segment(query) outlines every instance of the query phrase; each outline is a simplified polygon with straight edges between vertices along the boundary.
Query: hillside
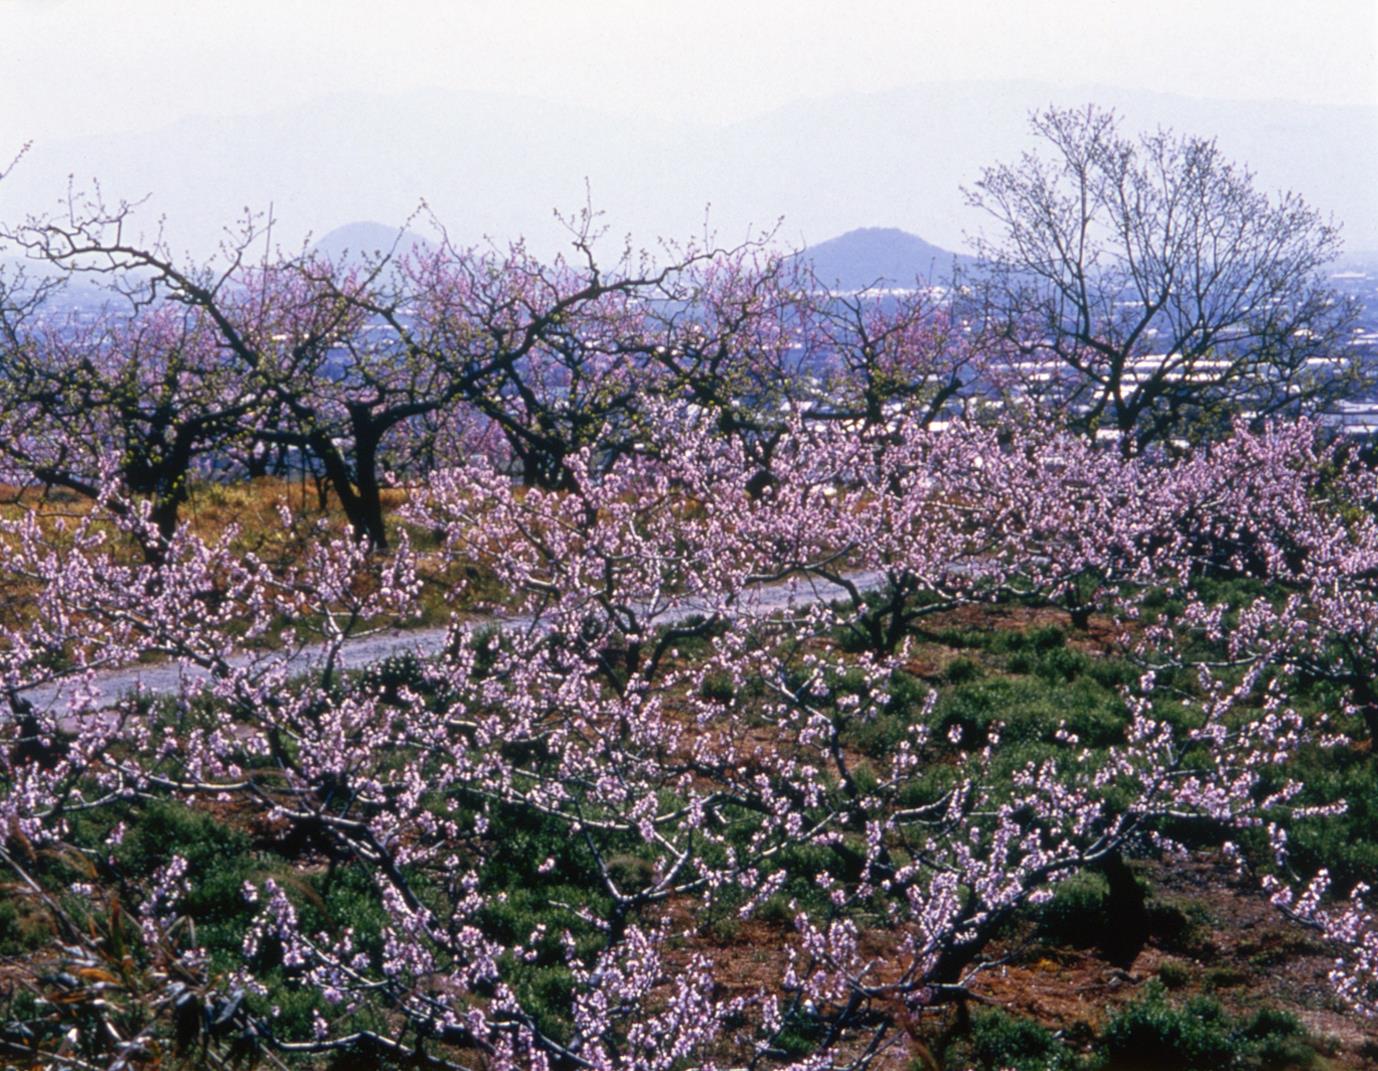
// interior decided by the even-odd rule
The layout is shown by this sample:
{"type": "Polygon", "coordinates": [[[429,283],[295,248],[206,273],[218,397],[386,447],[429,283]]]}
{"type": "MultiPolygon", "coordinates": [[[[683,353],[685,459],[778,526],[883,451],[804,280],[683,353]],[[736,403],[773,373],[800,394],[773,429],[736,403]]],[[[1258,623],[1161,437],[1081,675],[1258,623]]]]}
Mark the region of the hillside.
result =
{"type": "Polygon", "coordinates": [[[841,290],[857,290],[875,287],[896,287],[912,286],[916,280],[937,281],[950,275],[954,265],[969,263],[970,257],[948,251],[900,229],[871,227],[857,229],[807,248],[799,256],[811,263],[820,282],[841,290]]]}
{"type": "Polygon", "coordinates": [[[1255,171],[1260,189],[1298,191],[1321,212],[1344,222],[1346,242],[1355,248],[1378,248],[1378,188],[1366,178],[1378,171],[1378,108],[1207,100],[1086,85],[975,81],[962,84],[922,84],[879,94],[845,94],[806,100],[723,127],[619,116],[512,95],[436,91],[350,93],[251,115],[203,116],[144,131],[37,141],[3,184],[9,218],[58,206],[73,172],[80,190],[96,178],[111,197],[153,197],[136,222],[151,232],[162,215],[173,244],[213,252],[225,220],[272,203],[283,241],[351,219],[404,220],[422,196],[456,234],[509,240],[523,234],[542,255],[566,248],[567,235],[550,210],[576,211],[590,194],[618,242],[629,231],[639,243],[700,232],[710,204],[709,229],[731,238],[784,218],[783,238],[837,235],[860,220],[892,222],[954,248],[987,222],[966,205],[960,191],[993,161],[1014,159],[1027,146],[1027,112],[1051,104],[1079,107],[1092,100],[1116,109],[1131,131],[1165,126],[1189,133],[1218,134],[1222,152],[1255,171]]]}
{"type": "Polygon", "coordinates": [[[413,233],[397,227],[372,221],[356,221],[334,228],[311,245],[312,252],[325,256],[333,261],[357,259],[379,254],[403,255],[413,250],[425,252],[434,248],[433,243],[413,233]]]}

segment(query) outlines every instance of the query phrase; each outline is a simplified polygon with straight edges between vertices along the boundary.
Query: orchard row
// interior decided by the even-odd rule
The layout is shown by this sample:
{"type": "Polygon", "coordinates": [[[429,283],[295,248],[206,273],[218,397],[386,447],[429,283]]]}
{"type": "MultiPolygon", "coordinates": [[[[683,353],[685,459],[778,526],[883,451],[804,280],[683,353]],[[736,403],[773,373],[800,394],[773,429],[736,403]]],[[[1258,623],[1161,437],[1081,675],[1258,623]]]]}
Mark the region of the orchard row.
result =
{"type": "Polygon", "coordinates": [[[1378,654],[1378,520],[1372,471],[1318,445],[1312,425],[1245,430],[1174,461],[1124,456],[1063,433],[900,420],[867,430],[787,416],[764,460],[700,407],[648,401],[647,448],[613,455],[591,445],[568,454],[561,487],[525,487],[480,455],[434,474],[407,505],[400,543],[385,554],[343,531],[322,537],[304,561],[280,567],[179,526],[163,536],[148,502],[107,480],[95,508],[56,534],[35,516],[6,525],[5,584],[32,593],[32,612],[7,628],[0,649],[7,706],[0,813],[6,866],[54,921],[69,985],[28,1020],[34,1050],[138,1066],[180,1052],[366,1053],[379,1062],[489,1068],[866,1067],[911,1057],[927,1018],[978,985],[1000,928],[1074,872],[1213,843],[1270,886],[1280,910],[1334,942],[1334,992],[1361,1013],[1373,1010],[1376,942],[1361,887],[1290,867],[1288,830],[1345,810],[1288,773],[1303,754],[1365,749],[1378,720],[1371,683],[1378,654]],[[1072,629],[1111,629],[1130,667],[1108,722],[1036,726],[1013,708],[977,725],[944,720],[938,685],[911,662],[925,626],[960,607],[986,603],[1057,608],[1072,629]],[[355,626],[413,612],[420,556],[407,533],[430,540],[453,575],[491,569],[524,616],[502,631],[454,625],[442,657],[341,675],[333,657],[355,626]],[[81,683],[91,668],[153,656],[183,659],[209,672],[188,694],[97,709],[81,683]],[[205,813],[258,839],[209,865],[149,844],[140,823],[205,813]],[[779,933],[749,985],[707,931],[725,916],[779,933]],[[57,678],[70,682],[67,706],[47,714],[25,703],[24,688],[57,678]],[[1251,579],[1253,595],[1226,605],[1202,594],[1251,579]],[[294,651],[324,642],[315,670],[303,678],[294,651]],[[144,844],[145,870],[133,869],[124,838],[144,844]]]}

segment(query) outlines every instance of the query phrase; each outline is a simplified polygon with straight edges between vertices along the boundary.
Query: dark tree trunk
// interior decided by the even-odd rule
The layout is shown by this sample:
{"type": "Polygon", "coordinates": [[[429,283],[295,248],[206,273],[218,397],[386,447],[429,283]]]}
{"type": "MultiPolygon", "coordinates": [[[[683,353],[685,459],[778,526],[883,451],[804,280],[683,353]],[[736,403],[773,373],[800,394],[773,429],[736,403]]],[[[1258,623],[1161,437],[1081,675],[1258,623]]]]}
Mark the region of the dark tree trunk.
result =
{"type": "Polygon", "coordinates": [[[1143,891],[1119,850],[1106,855],[1099,866],[1108,883],[1108,897],[1106,903],[1107,927],[1098,946],[1107,961],[1127,971],[1131,967],[1148,938],[1150,927],[1143,891]]]}

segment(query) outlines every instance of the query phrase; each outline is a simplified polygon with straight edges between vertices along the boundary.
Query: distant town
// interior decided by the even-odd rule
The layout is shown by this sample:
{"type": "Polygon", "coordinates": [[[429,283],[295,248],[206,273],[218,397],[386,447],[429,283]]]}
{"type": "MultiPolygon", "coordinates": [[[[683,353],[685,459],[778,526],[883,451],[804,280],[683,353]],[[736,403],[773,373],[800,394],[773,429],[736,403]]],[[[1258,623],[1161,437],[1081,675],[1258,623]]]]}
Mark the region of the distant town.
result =
{"type": "MultiPolygon", "coordinates": [[[[898,228],[867,227],[854,230],[802,250],[796,256],[808,261],[819,283],[837,294],[867,301],[883,301],[925,289],[939,300],[947,298],[953,276],[973,271],[976,261],[972,256],[946,250],[898,228]]],[[[1330,266],[1325,279],[1339,296],[1357,301],[1360,316],[1351,331],[1350,351],[1361,355],[1363,367],[1378,371],[1378,250],[1345,254],[1330,266]]],[[[354,222],[327,233],[312,246],[312,251],[336,261],[431,250],[434,246],[424,238],[381,223],[354,222]]],[[[1378,434],[1378,386],[1369,387],[1359,396],[1336,401],[1322,417],[1323,422],[1348,437],[1365,439],[1378,434]]],[[[53,311],[93,316],[111,297],[98,276],[78,278],[57,293],[53,311]]],[[[1147,352],[1129,372],[1129,380],[1155,373],[1171,355],[1147,352]]],[[[1039,369],[1021,365],[1021,373],[1036,382],[1039,369]]],[[[1209,369],[1197,361],[1195,375],[1209,374],[1209,369]]],[[[1319,355],[1308,362],[1323,367],[1327,360],[1319,355]]],[[[1150,342],[1155,332],[1151,328],[1145,335],[1150,342]]]]}

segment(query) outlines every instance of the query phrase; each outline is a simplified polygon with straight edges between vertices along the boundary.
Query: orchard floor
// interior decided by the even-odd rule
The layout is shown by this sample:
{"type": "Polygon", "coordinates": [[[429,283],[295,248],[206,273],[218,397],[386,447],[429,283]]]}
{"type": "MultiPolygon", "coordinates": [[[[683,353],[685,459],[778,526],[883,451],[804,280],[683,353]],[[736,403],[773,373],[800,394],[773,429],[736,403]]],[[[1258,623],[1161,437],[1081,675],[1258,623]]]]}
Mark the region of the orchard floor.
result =
{"type": "MultiPolygon", "coordinates": [[[[1265,1064],[1259,1071],[1378,1071],[1378,1023],[1367,1023],[1342,1010],[1327,979],[1333,954],[1305,928],[1286,919],[1261,891],[1255,877],[1243,876],[1211,849],[1178,861],[1132,857],[1129,863],[1146,897],[1152,923],[1148,939],[1128,967],[1113,964],[1095,949],[1102,935],[1091,916],[1078,921],[1072,937],[1052,935],[1029,915],[1009,928],[983,958],[1006,961],[978,976],[968,1010],[978,1015],[992,1009],[1049,1031],[1071,1052],[1091,1052],[1115,1013],[1142,1000],[1148,990],[1161,985],[1174,1007],[1197,996],[1217,1000],[1229,1016],[1242,1019],[1265,1007],[1288,1013],[1304,1024],[1314,1059],[1306,1063],[1265,1064]]],[[[927,618],[923,640],[912,647],[907,671],[931,683],[952,679],[959,662],[974,660],[982,680],[1028,679],[1029,668],[1012,669],[1009,654],[993,648],[990,637],[1057,633],[1058,643],[1091,660],[1112,658],[1122,648],[1121,625],[1096,617],[1086,632],[1065,632],[1068,617],[1055,609],[1014,606],[971,606],[927,618]]],[[[787,913],[763,914],[744,921],[716,920],[677,952],[685,958],[698,951],[713,958],[722,995],[747,995],[779,985],[792,927],[787,913]]],[[[916,1021],[896,1007],[895,1021],[906,1029],[872,1066],[873,1071],[955,1071],[963,1067],[961,1010],[951,1007],[916,1021]]],[[[311,843],[292,840],[292,831],[243,800],[198,803],[220,826],[243,834],[254,851],[290,862],[301,876],[324,870],[328,862],[311,843]]],[[[44,989],[44,953],[0,957],[0,993],[18,988],[44,989]]],[[[895,935],[879,928],[865,934],[866,954],[883,963],[895,935]]],[[[666,905],[681,932],[692,928],[694,903],[666,905]]],[[[1121,1071],[1120,1065],[1101,1065],[1103,1071],[1121,1071]]]]}
{"type": "Polygon", "coordinates": [[[1016,963],[988,974],[974,989],[1012,1012],[1073,1035],[1101,1024],[1107,1010],[1127,1004],[1150,978],[1170,980],[1174,998],[1207,992],[1233,1013],[1243,1014],[1266,1004],[1295,1014],[1319,1043],[1332,1068],[1378,1068],[1378,1024],[1367,1024],[1339,1008],[1326,977],[1333,963],[1324,945],[1284,918],[1251,881],[1238,879],[1232,867],[1210,857],[1198,856],[1182,862],[1138,862],[1134,868],[1169,919],[1178,912],[1185,925],[1179,934],[1155,933],[1127,971],[1111,966],[1092,951],[1061,947],[1030,950],[1016,963]]]}
{"type": "MultiPolygon", "coordinates": [[[[1128,970],[1112,965],[1094,950],[1018,934],[990,951],[990,960],[1009,955],[1010,962],[983,975],[972,989],[978,999],[969,1006],[997,1008],[1016,1018],[1035,1022],[1077,1046],[1078,1039],[1095,1039],[1111,1014],[1142,997],[1145,985],[1156,979],[1176,1004],[1198,994],[1216,999],[1231,1016],[1246,1016],[1263,1005],[1293,1014],[1305,1027],[1316,1050],[1315,1071],[1369,1071],[1378,1067],[1378,1023],[1367,1023],[1340,1008],[1326,979],[1332,961],[1324,945],[1284,918],[1252,882],[1211,854],[1203,853],[1178,862],[1136,861],[1133,866],[1160,923],[1128,970]]],[[[735,930],[711,950],[727,988],[747,992],[780,976],[780,943],[777,929],[755,921],[735,930]]],[[[958,1013],[955,1009],[941,1019],[934,1017],[916,1028],[917,1042],[910,1038],[875,1065],[877,1071],[917,1071],[928,1066],[924,1048],[938,1046],[944,1034],[953,1030],[958,1013]]]]}

